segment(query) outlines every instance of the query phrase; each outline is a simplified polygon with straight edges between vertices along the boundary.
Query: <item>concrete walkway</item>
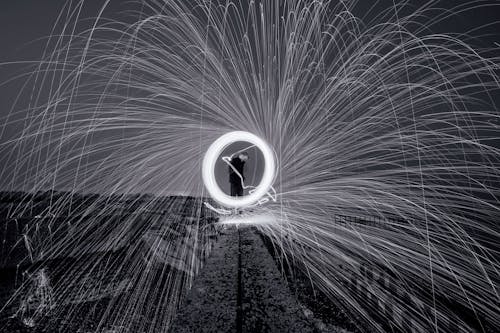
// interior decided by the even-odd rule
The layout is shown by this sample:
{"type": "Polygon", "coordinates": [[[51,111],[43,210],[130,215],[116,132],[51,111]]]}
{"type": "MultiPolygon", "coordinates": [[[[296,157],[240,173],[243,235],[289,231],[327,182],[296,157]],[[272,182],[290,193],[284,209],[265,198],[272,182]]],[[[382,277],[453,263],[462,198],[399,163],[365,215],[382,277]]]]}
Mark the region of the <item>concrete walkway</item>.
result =
{"type": "Polygon", "coordinates": [[[217,243],[199,275],[195,279],[194,283],[175,319],[170,332],[253,332],[288,332],[307,333],[316,331],[312,322],[305,317],[304,312],[288,288],[274,262],[259,236],[249,228],[227,230],[217,243]]]}

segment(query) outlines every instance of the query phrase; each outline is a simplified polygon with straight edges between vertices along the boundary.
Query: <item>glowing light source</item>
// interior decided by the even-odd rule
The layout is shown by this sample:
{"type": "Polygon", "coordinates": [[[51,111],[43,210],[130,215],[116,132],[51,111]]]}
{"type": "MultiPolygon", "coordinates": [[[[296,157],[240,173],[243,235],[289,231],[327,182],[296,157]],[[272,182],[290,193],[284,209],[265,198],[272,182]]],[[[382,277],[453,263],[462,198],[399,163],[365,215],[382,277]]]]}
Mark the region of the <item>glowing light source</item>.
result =
{"type": "Polygon", "coordinates": [[[222,205],[234,208],[249,206],[254,204],[260,200],[270,189],[275,177],[275,162],[274,153],[266,142],[257,136],[251,133],[243,131],[235,131],[226,134],[217,139],[209,148],[206,153],[203,161],[202,170],[202,175],[205,187],[212,198],[222,205]],[[262,179],[259,185],[248,195],[240,197],[232,197],[223,192],[218,185],[216,180],[214,171],[217,160],[225,148],[234,143],[243,141],[251,143],[257,147],[262,152],[265,163],[262,179]]]}
{"type": "Polygon", "coordinates": [[[254,226],[258,225],[261,226],[275,224],[280,220],[273,214],[266,213],[268,214],[255,214],[257,215],[251,214],[252,215],[245,214],[228,217],[222,217],[219,222],[219,223],[223,225],[250,225],[254,226]]]}

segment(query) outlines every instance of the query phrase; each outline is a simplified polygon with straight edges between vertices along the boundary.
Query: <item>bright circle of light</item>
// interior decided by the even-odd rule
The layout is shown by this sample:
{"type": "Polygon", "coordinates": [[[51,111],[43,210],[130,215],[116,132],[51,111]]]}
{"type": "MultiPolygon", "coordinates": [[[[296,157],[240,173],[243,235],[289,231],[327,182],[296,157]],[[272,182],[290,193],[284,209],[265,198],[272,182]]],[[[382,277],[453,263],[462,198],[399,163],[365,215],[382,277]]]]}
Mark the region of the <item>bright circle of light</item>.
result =
{"type": "Polygon", "coordinates": [[[249,206],[259,201],[269,190],[274,180],[275,174],[275,163],[274,154],[266,142],[257,136],[251,133],[243,131],[235,131],[225,134],[214,141],[205,154],[202,166],[202,175],[205,186],[211,197],[220,204],[228,207],[235,208],[249,206]],[[265,164],[262,179],[260,183],[251,194],[240,197],[236,197],[230,196],[223,192],[218,185],[215,176],[215,166],[217,160],[225,148],[231,144],[239,141],[248,142],[259,148],[263,155],[265,164]]]}

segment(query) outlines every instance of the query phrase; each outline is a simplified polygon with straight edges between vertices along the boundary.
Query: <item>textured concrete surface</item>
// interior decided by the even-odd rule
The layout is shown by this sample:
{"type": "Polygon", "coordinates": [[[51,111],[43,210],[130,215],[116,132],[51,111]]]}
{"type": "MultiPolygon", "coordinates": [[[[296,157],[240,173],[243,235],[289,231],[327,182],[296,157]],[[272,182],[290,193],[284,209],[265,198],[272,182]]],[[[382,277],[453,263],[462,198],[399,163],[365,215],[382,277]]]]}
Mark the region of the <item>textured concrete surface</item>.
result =
{"type": "Polygon", "coordinates": [[[236,332],[237,295],[238,257],[238,233],[233,231],[229,232],[225,231],[221,236],[219,240],[214,246],[211,255],[206,261],[200,273],[195,279],[193,286],[189,292],[182,305],[169,332],[236,332]]]}
{"type": "Polygon", "coordinates": [[[302,308],[284,281],[271,256],[258,235],[251,229],[240,229],[241,270],[242,310],[242,332],[291,332],[304,333],[316,331],[312,322],[307,319],[302,308]]]}
{"type": "Polygon", "coordinates": [[[300,333],[315,332],[314,324],[306,318],[303,310],[283,280],[271,256],[259,237],[252,229],[245,228],[237,230],[228,230],[220,239],[199,275],[196,277],[193,287],[185,299],[183,305],[178,313],[170,332],[295,332],[300,333]]]}

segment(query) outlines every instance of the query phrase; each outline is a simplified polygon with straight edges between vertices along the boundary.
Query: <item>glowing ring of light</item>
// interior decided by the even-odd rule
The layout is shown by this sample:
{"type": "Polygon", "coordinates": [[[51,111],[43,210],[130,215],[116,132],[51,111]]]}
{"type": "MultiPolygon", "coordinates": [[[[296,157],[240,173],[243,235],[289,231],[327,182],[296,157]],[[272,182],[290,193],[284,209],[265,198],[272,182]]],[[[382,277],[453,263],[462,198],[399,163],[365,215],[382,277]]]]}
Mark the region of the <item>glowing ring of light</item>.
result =
{"type": "Polygon", "coordinates": [[[259,201],[269,190],[274,180],[275,174],[275,160],[273,152],[266,142],[257,136],[251,133],[243,131],[235,131],[226,134],[214,141],[205,154],[202,166],[202,175],[205,187],[212,198],[222,205],[233,208],[249,206],[259,201]],[[231,144],[240,141],[248,142],[259,148],[263,155],[265,163],[262,179],[260,183],[251,194],[240,197],[232,197],[223,192],[218,185],[215,176],[215,166],[217,160],[225,148],[231,144]]]}

